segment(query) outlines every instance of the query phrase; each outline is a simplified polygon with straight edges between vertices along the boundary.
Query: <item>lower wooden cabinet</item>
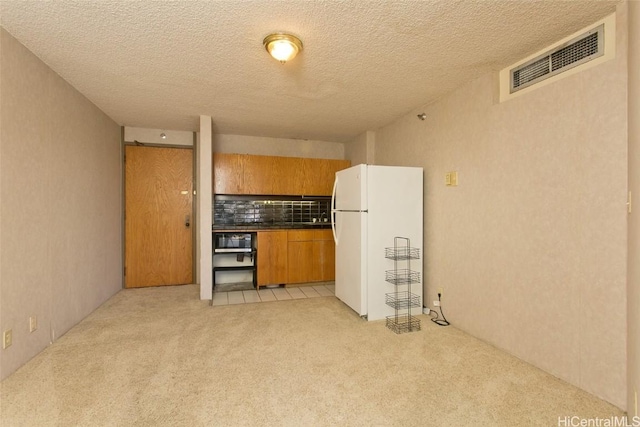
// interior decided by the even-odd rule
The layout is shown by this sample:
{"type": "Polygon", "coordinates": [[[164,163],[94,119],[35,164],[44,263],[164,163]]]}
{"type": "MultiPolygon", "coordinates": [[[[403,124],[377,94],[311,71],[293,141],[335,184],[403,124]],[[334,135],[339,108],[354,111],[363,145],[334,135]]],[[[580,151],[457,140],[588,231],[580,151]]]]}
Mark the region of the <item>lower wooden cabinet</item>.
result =
{"type": "Polygon", "coordinates": [[[257,284],[258,288],[269,285],[310,283],[335,280],[335,247],[331,230],[289,230],[257,231],[257,284]]]}
{"type": "Polygon", "coordinates": [[[313,273],[315,261],[313,254],[313,241],[290,241],[288,244],[288,261],[289,265],[288,270],[288,283],[302,283],[315,281],[313,279],[313,273]]]}
{"type": "Polygon", "coordinates": [[[332,235],[331,230],[297,230],[288,232],[288,284],[330,281],[335,279],[335,247],[332,235]]]}
{"type": "Polygon", "coordinates": [[[262,286],[278,284],[283,284],[288,282],[288,248],[287,231],[278,230],[276,231],[259,231],[257,234],[257,283],[258,289],[262,286]]]}
{"type": "Polygon", "coordinates": [[[335,245],[332,239],[331,241],[313,241],[313,258],[316,262],[313,276],[315,280],[312,281],[331,281],[335,280],[335,245]]]}

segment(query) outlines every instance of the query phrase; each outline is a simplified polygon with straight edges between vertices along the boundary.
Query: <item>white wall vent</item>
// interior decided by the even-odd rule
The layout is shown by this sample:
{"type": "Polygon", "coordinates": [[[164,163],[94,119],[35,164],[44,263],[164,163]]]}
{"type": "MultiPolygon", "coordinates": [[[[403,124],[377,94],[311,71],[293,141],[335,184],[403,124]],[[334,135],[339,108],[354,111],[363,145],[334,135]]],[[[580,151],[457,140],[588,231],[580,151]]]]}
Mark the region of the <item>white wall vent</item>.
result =
{"type": "Polygon", "coordinates": [[[560,75],[572,70],[571,74],[614,57],[615,49],[615,13],[603,20],[566,38],[541,52],[535,54],[520,62],[501,71],[500,76],[501,91],[500,96],[501,101],[508,99],[522,91],[526,92],[535,86],[540,86],[545,82],[550,82],[559,79],[560,75]]]}
{"type": "Polygon", "coordinates": [[[511,70],[511,93],[517,91],[562,72],[603,55],[604,51],[604,25],[600,25],[594,29],[530,61],[511,70]]]}

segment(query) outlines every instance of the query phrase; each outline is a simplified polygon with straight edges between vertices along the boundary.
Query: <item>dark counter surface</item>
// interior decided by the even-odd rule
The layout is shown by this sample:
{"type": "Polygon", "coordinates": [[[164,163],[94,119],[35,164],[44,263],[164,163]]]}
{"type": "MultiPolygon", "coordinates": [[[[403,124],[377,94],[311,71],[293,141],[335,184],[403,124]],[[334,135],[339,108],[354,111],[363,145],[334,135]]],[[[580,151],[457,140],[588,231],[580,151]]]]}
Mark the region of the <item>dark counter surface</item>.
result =
{"type": "Polygon", "coordinates": [[[212,228],[212,232],[239,231],[288,230],[301,229],[331,229],[331,222],[323,222],[317,223],[285,223],[263,224],[247,224],[229,225],[213,224],[212,228]]]}

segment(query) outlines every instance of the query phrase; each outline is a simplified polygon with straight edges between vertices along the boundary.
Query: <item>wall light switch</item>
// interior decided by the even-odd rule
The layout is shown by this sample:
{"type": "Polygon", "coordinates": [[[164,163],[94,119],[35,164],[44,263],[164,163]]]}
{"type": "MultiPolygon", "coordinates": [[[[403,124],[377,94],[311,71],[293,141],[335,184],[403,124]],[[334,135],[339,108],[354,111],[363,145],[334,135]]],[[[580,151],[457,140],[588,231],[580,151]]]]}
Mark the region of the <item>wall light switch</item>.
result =
{"type": "Polygon", "coordinates": [[[454,172],[450,172],[450,178],[451,186],[457,186],[458,184],[458,176],[457,171],[452,171],[454,172]]]}
{"type": "Polygon", "coordinates": [[[3,343],[2,348],[5,349],[11,346],[12,344],[12,330],[10,329],[3,332],[3,343]]]}
{"type": "Polygon", "coordinates": [[[445,175],[445,185],[448,186],[457,186],[458,184],[458,176],[457,171],[453,171],[451,172],[447,172],[445,175]]]}

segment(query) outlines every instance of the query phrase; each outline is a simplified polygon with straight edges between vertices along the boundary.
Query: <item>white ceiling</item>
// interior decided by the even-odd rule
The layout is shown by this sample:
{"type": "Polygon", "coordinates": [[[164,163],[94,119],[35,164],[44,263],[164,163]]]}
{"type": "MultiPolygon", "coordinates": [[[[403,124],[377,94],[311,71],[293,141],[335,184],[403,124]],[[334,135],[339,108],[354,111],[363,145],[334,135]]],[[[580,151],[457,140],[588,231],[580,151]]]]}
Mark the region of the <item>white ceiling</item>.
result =
{"type": "Polygon", "coordinates": [[[85,1],[0,1],[1,25],[120,125],[175,130],[198,130],[200,114],[212,116],[216,133],[249,135],[345,142],[367,130],[375,130],[414,109],[430,103],[459,86],[491,70],[500,69],[592,23],[615,10],[618,0],[537,0],[376,0],[317,0],[123,1],[107,0],[85,1]],[[301,37],[305,50],[295,59],[284,66],[268,56],[261,42],[266,35],[281,30],[301,37]]]}

